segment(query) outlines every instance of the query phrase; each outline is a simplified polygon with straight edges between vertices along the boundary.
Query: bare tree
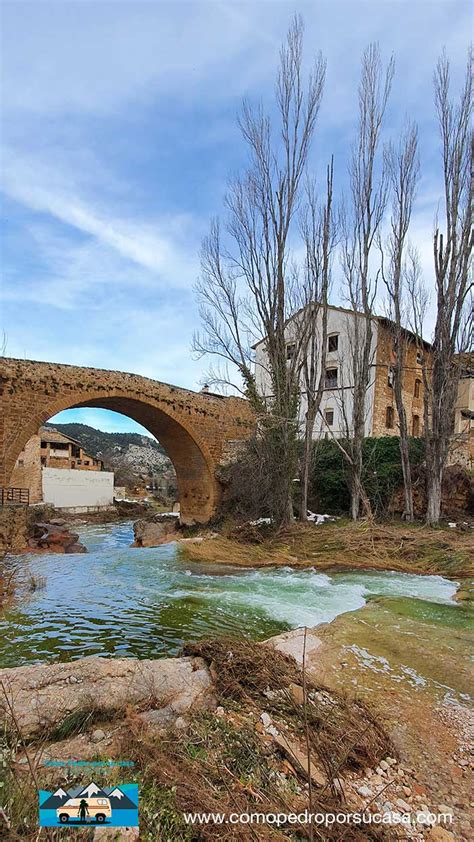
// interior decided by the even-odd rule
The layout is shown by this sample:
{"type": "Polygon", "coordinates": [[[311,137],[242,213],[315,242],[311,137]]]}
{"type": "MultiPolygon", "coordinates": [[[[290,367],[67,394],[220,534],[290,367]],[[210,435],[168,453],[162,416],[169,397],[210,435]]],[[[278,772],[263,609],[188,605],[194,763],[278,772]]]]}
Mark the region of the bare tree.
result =
{"type": "Polygon", "coordinates": [[[381,242],[382,268],[382,275],[388,294],[388,315],[390,319],[394,356],[393,371],[393,385],[399,425],[399,439],[404,491],[405,517],[410,523],[414,520],[412,479],[409,449],[409,436],[406,411],[403,399],[404,381],[408,347],[408,334],[405,328],[406,318],[406,295],[404,265],[408,233],[419,169],[417,150],[417,127],[413,124],[408,124],[396,149],[390,144],[386,150],[385,160],[392,193],[392,210],[390,224],[390,232],[385,245],[387,256],[387,265],[385,265],[383,246],[381,242]]]}
{"type": "Polygon", "coordinates": [[[442,147],[444,194],[443,221],[436,220],[433,241],[436,305],[436,319],[432,348],[431,376],[427,396],[428,404],[425,420],[425,433],[427,480],[427,508],[426,519],[429,524],[436,524],[440,519],[442,479],[448,456],[459,377],[459,367],[456,363],[455,355],[465,341],[472,338],[472,316],[466,315],[466,306],[472,286],[469,273],[473,242],[472,220],[473,202],[473,137],[471,125],[472,111],[472,51],[470,51],[465,79],[458,103],[454,105],[450,95],[450,64],[445,54],[439,59],[434,77],[435,99],[439,123],[442,147]]]}
{"type": "Polygon", "coordinates": [[[373,357],[373,308],[377,287],[378,270],[373,267],[373,254],[387,202],[387,178],[380,150],[381,131],[394,71],[393,58],[383,70],[378,45],[372,44],[364,51],[359,89],[359,121],[358,138],[353,148],[350,169],[350,205],[342,213],[342,266],[345,282],[345,295],[354,314],[347,322],[351,348],[351,383],[352,401],[351,418],[344,452],[349,465],[351,492],[351,512],[354,520],[360,516],[361,507],[366,516],[371,516],[370,503],[364,491],[362,479],[362,447],[367,416],[366,395],[369,387],[373,357]]]}
{"type": "Polygon", "coordinates": [[[301,291],[291,264],[290,237],[294,230],[294,218],[300,201],[302,185],[325,79],[325,61],[318,55],[306,87],[302,78],[302,46],[303,26],[301,18],[295,16],[281,51],[276,88],[278,123],[276,127],[261,108],[254,109],[245,101],[240,121],[240,128],[249,152],[250,163],[247,171],[233,182],[226,200],[228,219],[224,244],[218,223],[214,222],[202,248],[202,275],[197,287],[203,331],[194,338],[194,349],[199,355],[212,354],[236,368],[243,380],[245,391],[259,417],[261,434],[269,437],[273,443],[275,456],[274,463],[275,519],[282,524],[292,517],[291,490],[297,463],[297,431],[299,392],[299,374],[305,337],[305,308],[301,306],[301,291]],[[253,363],[252,342],[263,337],[265,345],[266,395],[258,388],[253,363]],[[292,316],[292,354],[288,355],[288,319],[292,316]]]}
{"type": "Polygon", "coordinates": [[[307,315],[306,346],[303,350],[302,359],[302,383],[306,400],[304,423],[304,434],[301,473],[302,487],[300,515],[302,520],[307,520],[309,483],[313,446],[313,435],[315,422],[320,406],[325,383],[325,362],[327,343],[327,331],[328,303],[330,284],[331,258],[336,242],[336,229],[333,208],[333,158],[327,169],[325,204],[319,208],[313,185],[309,187],[306,212],[302,222],[302,231],[306,249],[306,283],[307,315]]]}

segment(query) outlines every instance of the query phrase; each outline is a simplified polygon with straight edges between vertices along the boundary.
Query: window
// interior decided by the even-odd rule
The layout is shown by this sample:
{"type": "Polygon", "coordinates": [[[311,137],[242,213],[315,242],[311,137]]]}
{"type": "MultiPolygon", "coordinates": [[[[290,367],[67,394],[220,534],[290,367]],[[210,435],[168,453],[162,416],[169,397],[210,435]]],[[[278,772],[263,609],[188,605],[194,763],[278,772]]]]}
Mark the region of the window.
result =
{"type": "Polygon", "coordinates": [[[417,438],[420,434],[420,419],[418,415],[413,415],[412,422],[412,436],[417,438]]]}
{"type": "Polygon", "coordinates": [[[387,381],[387,385],[391,388],[393,388],[394,378],[394,372],[392,367],[390,366],[388,369],[387,381]]]}
{"type": "Polygon", "coordinates": [[[24,465],[24,460],[22,459],[18,459],[18,465],[19,467],[23,467],[24,465]]]}
{"type": "Polygon", "coordinates": [[[391,429],[394,427],[394,410],[392,406],[387,406],[386,411],[386,428],[391,429]]]}
{"type": "Polygon", "coordinates": [[[84,465],[88,465],[90,464],[89,460],[84,460],[84,465]]]}
{"type": "Polygon", "coordinates": [[[333,334],[328,337],[328,351],[329,353],[338,351],[338,334],[333,334]]]}
{"type": "Polygon", "coordinates": [[[288,343],[286,347],[286,358],[288,362],[292,361],[294,359],[296,351],[296,344],[294,343],[288,343]]]}
{"type": "Polygon", "coordinates": [[[48,445],[46,441],[41,441],[41,448],[46,449],[48,445]]]}
{"type": "Polygon", "coordinates": [[[420,395],[421,385],[421,380],[416,378],[414,388],[414,397],[419,399],[420,395]]]}
{"type": "Polygon", "coordinates": [[[422,365],[423,361],[423,357],[421,349],[419,349],[417,350],[416,361],[418,365],[422,365]]]}
{"type": "Polygon", "coordinates": [[[42,456],[41,459],[41,465],[46,466],[47,462],[47,458],[44,456],[42,456]]]}
{"type": "Polygon", "coordinates": [[[337,388],[338,382],[338,368],[327,368],[325,374],[325,388],[330,389],[337,388]]]}
{"type": "Polygon", "coordinates": [[[333,425],[334,421],[334,411],[331,409],[326,409],[324,415],[326,425],[330,427],[333,425]]]}

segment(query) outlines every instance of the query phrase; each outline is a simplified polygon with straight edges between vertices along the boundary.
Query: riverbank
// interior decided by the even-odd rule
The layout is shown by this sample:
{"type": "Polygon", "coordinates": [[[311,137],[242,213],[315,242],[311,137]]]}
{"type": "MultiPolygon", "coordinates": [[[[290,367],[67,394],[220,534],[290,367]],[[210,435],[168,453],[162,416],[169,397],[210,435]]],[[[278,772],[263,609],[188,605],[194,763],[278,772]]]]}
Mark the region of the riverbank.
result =
{"type": "Polygon", "coordinates": [[[453,579],[474,578],[474,528],[431,528],[421,524],[409,525],[395,522],[383,524],[362,522],[355,524],[341,519],[333,523],[325,523],[317,526],[297,524],[276,535],[259,534],[255,529],[253,540],[248,539],[248,532],[239,537],[239,530],[234,528],[225,533],[202,534],[198,540],[186,542],[183,551],[185,556],[198,562],[238,565],[244,567],[288,566],[295,567],[314,567],[317,571],[332,572],[348,570],[379,570],[443,576],[453,579]]]}
{"type": "Polygon", "coordinates": [[[50,789],[87,782],[92,775],[102,786],[137,781],[140,788],[140,840],[178,842],[197,840],[295,839],[308,836],[308,828],[286,822],[280,826],[210,825],[192,829],[184,822],[183,812],[246,813],[354,813],[391,815],[392,824],[316,827],[314,839],[353,839],[470,840],[474,831],[469,809],[473,762],[469,749],[474,723],[467,706],[470,681],[468,665],[472,639],[462,613],[470,609],[418,601],[374,599],[366,607],[311,630],[295,629],[260,644],[224,639],[185,645],[183,658],[151,660],[89,658],[70,663],[0,671],[10,730],[6,812],[12,840],[37,838],[35,787],[50,789]],[[104,762],[104,768],[70,767],[70,760],[104,762]],[[127,759],[134,769],[115,769],[108,761],[127,759]],[[459,617],[453,628],[447,610],[459,617]]]}

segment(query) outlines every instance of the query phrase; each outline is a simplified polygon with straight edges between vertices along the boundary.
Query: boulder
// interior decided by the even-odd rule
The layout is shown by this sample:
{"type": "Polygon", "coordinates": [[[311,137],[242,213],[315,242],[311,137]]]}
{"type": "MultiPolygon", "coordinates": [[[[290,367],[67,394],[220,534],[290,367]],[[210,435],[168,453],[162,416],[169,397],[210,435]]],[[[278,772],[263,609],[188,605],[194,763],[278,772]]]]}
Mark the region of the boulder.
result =
{"type": "Polygon", "coordinates": [[[56,725],[77,710],[92,709],[122,712],[129,703],[145,709],[169,708],[175,714],[181,715],[189,709],[215,708],[211,676],[204,661],[197,657],[167,658],[138,660],[130,658],[120,659],[91,656],[74,662],[23,666],[0,670],[0,677],[4,690],[0,705],[8,721],[12,719],[11,707],[22,736],[27,737],[56,725]]]}
{"type": "Polygon", "coordinates": [[[136,521],[134,525],[134,532],[135,540],[132,546],[139,547],[154,547],[170,541],[175,540],[179,517],[169,516],[157,515],[152,520],[142,519],[136,521]]]}

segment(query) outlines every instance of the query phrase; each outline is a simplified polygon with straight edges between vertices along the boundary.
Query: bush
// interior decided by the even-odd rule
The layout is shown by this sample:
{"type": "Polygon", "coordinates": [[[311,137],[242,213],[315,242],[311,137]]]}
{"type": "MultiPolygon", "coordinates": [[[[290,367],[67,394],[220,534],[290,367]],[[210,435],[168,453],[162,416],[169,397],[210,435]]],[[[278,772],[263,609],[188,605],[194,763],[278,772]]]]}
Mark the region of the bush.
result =
{"type": "MultiPolygon", "coordinates": [[[[350,498],[349,479],[346,460],[336,443],[332,440],[315,441],[311,470],[309,503],[311,508],[318,512],[345,513],[350,510],[350,498]]],[[[403,482],[398,436],[391,437],[365,438],[363,444],[363,483],[375,514],[386,513],[391,497],[403,482]]],[[[412,468],[418,465],[424,460],[424,441],[419,438],[411,438],[409,443],[412,468]]]]}

